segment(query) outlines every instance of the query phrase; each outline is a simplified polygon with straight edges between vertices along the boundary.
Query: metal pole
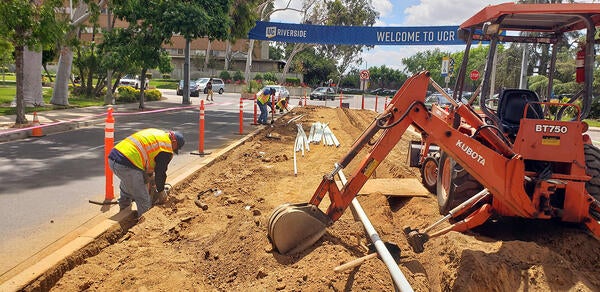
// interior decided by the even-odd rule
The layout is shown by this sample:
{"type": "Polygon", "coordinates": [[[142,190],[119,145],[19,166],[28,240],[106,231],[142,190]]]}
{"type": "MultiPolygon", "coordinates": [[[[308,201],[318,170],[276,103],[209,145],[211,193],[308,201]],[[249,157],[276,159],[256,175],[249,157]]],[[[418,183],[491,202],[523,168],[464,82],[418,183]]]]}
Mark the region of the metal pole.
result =
{"type": "MultiPolygon", "coordinates": [[[[401,291],[414,291],[401,271],[392,256],[379,236],[356,198],[354,198],[350,207],[353,208],[354,213],[359,217],[364,226],[380,257],[387,267],[397,289],[401,291]]],[[[346,185],[347,181],[345,176],[340,168],[338,174],[343,185],[346,185]]],[[[335,163],[336,169],[340,167],[337,163],[335,163]]]]}

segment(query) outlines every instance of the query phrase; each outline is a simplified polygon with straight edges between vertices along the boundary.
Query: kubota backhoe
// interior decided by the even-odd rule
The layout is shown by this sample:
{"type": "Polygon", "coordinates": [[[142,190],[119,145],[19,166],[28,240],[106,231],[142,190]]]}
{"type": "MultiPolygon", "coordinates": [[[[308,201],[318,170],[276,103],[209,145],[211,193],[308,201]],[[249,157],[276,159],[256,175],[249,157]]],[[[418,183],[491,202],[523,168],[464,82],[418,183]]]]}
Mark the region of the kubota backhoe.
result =
{"type": "Polygon", "coordinates": [[[542,219],[556,219],[584,224],[596,238],[600,238],[600,150],[591,144],[587,124],[581,121],[590,113],[592,98],[592,84],[596,27],[600,25],[600,4],[519,4],[508,3],[484,8],[460,26],[458,35],[466,41],[466,48],[452,97],[448,96],[453,105],[448,111],[434,105],[429,111],[423,104],[430,84],[441,93],[446,94],[430,77],[427,70],[410,77],[397,92],[387,107],[354,143],[349,151],[324,178],[308,203],[285,204],[276,208],[269,219],[268,234],[275,247],[283,254],[300,252],[315,243],[325,232],[326,228],[338,220],[367,180],[411,125],[422,134],[423,145],[414,149],[419,152],[414,158],[422,164],[429,156],[429,152],[439,149],[429,173],[437,173],[435,183],[440,211],[445,217],[423,231],[406,227],[404,231],[414,251],[422,253],[424,244],[429,238],[453,231],[465,231],[482,224],[492,215],[542,219]],[[492,92],[492,72],[495,68],[494,57],[499,42],[545,44],[551,49],[551,59],[548,71],[548,92],[552,92],[556,58],[559,47],[572,40],[568,32],[583,32],[585,36],[583,51],[577,65],[577,80],[581,82],[581,90],[566,103],[557,103],[540,99],[535,92],[524,89],[503,89],[500,93],[496,110],[488,105],[492,92]],[[482,41],[489,42],[489,53],[480,88],[478,112],[470,103],[460,102],[467,70],[471,44],[482,41]],[[342,189],[337,188],[334,178],[366,146],[372,147],[342,189]],[[430,233],[440,222],[449,218],[453,224],[436,232],[430,233]],[[325,195],[329,196],[330,204],[324,213],[319,207],[325,195]]]}

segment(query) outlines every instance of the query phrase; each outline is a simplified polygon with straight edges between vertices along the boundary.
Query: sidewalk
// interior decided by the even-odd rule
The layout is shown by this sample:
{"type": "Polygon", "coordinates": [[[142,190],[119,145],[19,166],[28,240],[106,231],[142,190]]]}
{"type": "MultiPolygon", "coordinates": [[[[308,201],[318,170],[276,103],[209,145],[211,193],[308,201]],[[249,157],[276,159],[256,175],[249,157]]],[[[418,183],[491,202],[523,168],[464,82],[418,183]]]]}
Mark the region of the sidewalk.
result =
{"type": "MultiPolygon", "coordinates": [[[[83,127],[99,124],[105,121],[108,108],[112,106],[114,113],[139,112],[159,109],[172,108],[191,106],[181,104],[182,98],[178,97],[168,96],[159,101],[149,101],[145,102],[145,109],[140,111],[138,103],[121,104],[115,105],[65,109],[46,111],[37,113],[38,119],[42,128],[43,135],[67,131],[83,127]]],[[[33,114],[27,114],[26,117],[30,124],[20,129],[13,127],[16,119],[16,115],[12,115],[0,116],[0,142],[7,142],[26,138],[30,137],[33,119],[33,114]]]]}

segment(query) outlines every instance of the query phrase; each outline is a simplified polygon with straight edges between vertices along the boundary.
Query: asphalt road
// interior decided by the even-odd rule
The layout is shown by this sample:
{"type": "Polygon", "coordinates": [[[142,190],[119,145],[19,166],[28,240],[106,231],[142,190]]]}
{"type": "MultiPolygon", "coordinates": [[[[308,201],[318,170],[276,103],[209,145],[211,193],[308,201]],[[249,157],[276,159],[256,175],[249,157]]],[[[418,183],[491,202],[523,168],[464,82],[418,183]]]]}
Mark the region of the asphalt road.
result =
{"type": "MultiPolygon", "coordinates": [[[[0,191],[0,276],[7,271],[86,222],[101,212],[100,206],[88,203],[90,199],[100,201],[104,199],[105,180],[104,173],[104,123],[98,125],[61,133],[51,134],[41,138],[32,138],[0,144],[0,191]]],[[[169,167],[169,173],[185,168],[187,164],[203,159],[202,155],[189,155],[193,151],[198,151],[199,130],[198,126],[199,114],[198,108],[188,109],[149,114],[121,115],[115,117],[115,143],[140,129],[150,127],[178,130],[185,134],[186,143],[180,154],[175,156],[169,167]]],[[[239,133],[239,94],[214,94],[215,103],[206,104],[205,117],[205,153],[223,148],[242,137],[239,133]]],[[[253,101],[244,101],[244,134],[253,131],[256,127],[251,125],[253,118],[253,101]]],[[[181,96],[176,96],[174,90],[164,95],[175,103],[181,103],[181,96]]],[[[118,178],[114,177],[115,197],[118,197],[118,178]]],[[[200,100],[194,96],[192,103],[198,106],[200,100]]]]}

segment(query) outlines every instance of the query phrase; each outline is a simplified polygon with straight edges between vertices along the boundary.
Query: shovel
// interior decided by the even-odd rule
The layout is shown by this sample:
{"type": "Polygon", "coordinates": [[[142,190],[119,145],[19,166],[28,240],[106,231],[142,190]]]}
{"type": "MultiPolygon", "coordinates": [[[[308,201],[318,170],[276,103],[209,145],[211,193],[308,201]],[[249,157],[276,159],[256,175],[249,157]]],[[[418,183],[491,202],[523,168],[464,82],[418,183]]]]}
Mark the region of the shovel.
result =
{"type": "MultiPolygon", "coordinates": [[[[378,256],[375,246],[372,243],[368,245],[369,253],[368,255],[358,258],[343,264],[334,268],[334,272],[341,272],[351,268],[353,268],[362,264],[369,259],[374,258],[378,256]]],[[[397,244],[389,242],[385,242],[384,244],[396,262],[398,262],[400,258],[401,251],[397,244]]]]}

